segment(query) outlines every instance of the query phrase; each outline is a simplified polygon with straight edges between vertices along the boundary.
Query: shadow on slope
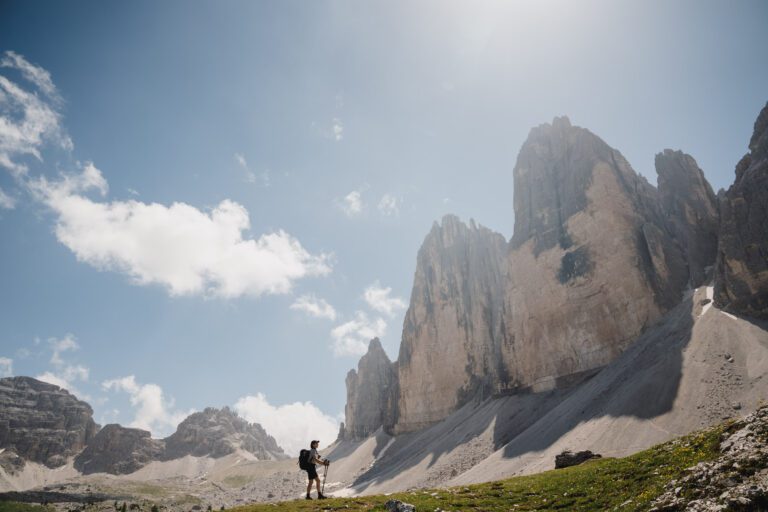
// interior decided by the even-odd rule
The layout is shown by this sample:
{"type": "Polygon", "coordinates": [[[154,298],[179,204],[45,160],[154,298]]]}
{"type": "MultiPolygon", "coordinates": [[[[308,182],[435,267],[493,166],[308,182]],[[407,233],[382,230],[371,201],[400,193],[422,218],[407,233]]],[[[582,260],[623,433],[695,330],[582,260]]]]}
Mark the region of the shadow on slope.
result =
{"type": "Polygon", "coordinates": [[[540,393],[519,394],[482,401],[472,401],[441,422],[421,431],[397,436],[381,457],[353,482],[355,493],[385,492],[416,487],[439,485],[469,470],[504,446],[504,457],[512,457],[545,449],[578,424],[603,416],[632,416],[643,419],[653,418],[671,410],[678,392],[682,368],[682,353],[689,341],[694,320],[693,294],[689,296],[629,347],[617,360],[590,379],[567,388],[540,393]],[[609,397],[611,388],[625,388],[631,390],[619,397],[609,397]],[[573,410],[561,411],[568,404],[583,404],[583,408],[573,415],[573,410]],[[630,368],[640,371],[641,377],[636,380],[630,368]],[[565,421],[558,421],[560,414],[565,414],[565,421]]]}
{"type": "MultiPolygon", "coordinates": [[[[646,331],[619,357],[591,379],[580,386],[569,399],[564,401],[549,414],[541,418],[521,442],[508,443],[504,450],[504,457],[511,458],[529,452],[543,450],[579,424],[604,416],[618,417],[627,416],[643,419],[650,419],[671,411],[677,396],[682,374],[682,355],[691,338],[694,321],[694,293],[689,293],[683,301],[666,315],[661,322],[646,331]]],[[[506,433],[499,429],[497,437],[501,440],[506,433]]]]}
{"type": "Polygon", "coordinates": [[[642,336],[618,358],[500,450],[447,484],[461,485],[552,469],[555,455],[563,450],[591,450],[607,456],[624,456],[678,436],[754,409],[768,390],[768,379],[763,379],[768,373],[768,332],[762,322],[737,317],[700,302],[707,296],[707,287],[702,287],[642,336]]]}

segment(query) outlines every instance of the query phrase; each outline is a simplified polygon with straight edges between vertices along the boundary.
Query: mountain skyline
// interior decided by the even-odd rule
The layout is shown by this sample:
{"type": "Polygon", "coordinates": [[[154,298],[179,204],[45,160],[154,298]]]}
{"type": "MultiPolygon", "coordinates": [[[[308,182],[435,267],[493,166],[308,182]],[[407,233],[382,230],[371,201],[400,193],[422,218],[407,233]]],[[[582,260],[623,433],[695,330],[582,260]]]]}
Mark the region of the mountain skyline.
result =
{"type": "Polygon", "coordinates": [[[739,80],[739,69],[754,60],[765,43],[765,5],[745,2],[732,12],[724,3],[709,3],[694,12],[680,2],[660,18],[652,4],[636,4],[626,11],[602,1],[567,10],[564,4],[487,4],[468,15],[459,4],[375,4],[374,9],[335,9],[335,3],[266,5],[196,6],[138,4],[140,9],[96,8],[97,4],[53,5],[42,14],[33,4],[5,3],[0,9],[3,142],[0,146],[0,224],[2,273],[0,374],[32,375],[65,386],[94,405],[97,421],[145,427],[161,438],[192,410],[229,405],[276,436],[299,423],[291,438],[335,437],[344,404],[344,378],[372,337],[379,337],[390,358],[396,359],[418,248],[433,222],[450,212],[512,236],[512,165],[528,129],[562,114],[610,139],[636,169],[654,184],[653,156],[668,146],[693,155],[716,190],[733,182],[733,166],[744,152],[755,113],[764,102],[765,69],[756,69],[750,80],[739,80]],[[650,36],[642,49],[622,40],[623,31],[650,36]],[[36,116],[17,138],[8,127],[20,127],[36,116]]]}

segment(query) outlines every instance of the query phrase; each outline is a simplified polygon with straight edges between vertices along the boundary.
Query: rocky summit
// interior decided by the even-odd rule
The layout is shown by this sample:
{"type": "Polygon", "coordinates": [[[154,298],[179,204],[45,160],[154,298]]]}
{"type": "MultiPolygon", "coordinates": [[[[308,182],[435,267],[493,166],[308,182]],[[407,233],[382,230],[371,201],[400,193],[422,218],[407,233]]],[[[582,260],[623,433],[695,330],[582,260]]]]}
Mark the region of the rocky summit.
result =
{"type": "MultiPolygon", "coordinates": [[[[514,170],[514,234],[510,240],[470,220],[469,226],[450,214],[434,225],[418,253],[410,304],[404,320],[402,339],[390,398],[376,403],[387,403],[381,423],[389,433],[411,432],[440,421],[472,398],[551,390],[584,380],[616,358],[628,345],[681,301],[685,290],[705,283],[715,262],[719,224],[716,198],[695,160],[684,152],[667,150],[657,155],[658,189],[635,172],[621,154],[594,134],[562,117],[532,129],[520,150],[514,170]]],[[[366,388],[361,374],[348,378],[348,396],[357,397],[353,389],[366,388]]],[[[357,406],[347,404],[347,425],[361,424],[357,406]]],[[[367,432],[375,425],[366,418],[367,432]]]]}
{"type": "Polygon", "coordinates": [[[757,118],[749,145],[749,151],[737,165],[735,182],[722,196],[720,204],[721,220],[716,269],[714,299],[716,304],[728,311],[768,320],[768,206],[768,127],[768,103],[757,118]]]}
{"type": "Polygon", "coordinates": [[[258,424],[251,424],[227,407],[221,409],[207,408],[201,412],[193,413],[180,423],[175,433],[165,439],[165,451],[163,458],[167,460],[180,458],[189,455],[199,457],[208,456],[216,458],[233,453],[239,449],[250,453],[262,460],[270,460],[284,458],[285,454],[274,439],[258,424]]]}
{"type": "Polygon", "coordinates": [[[711,279],[711,267],[716,257],[718,241],[719,224],[718,201],[713,191],[693,157],[683,152],[666,149],[655,156],[655,165],[658,176],[658,190],[661,207],[671,234],[677,241],[682,249],[687,263],[689,280],[692,287],[700,286],[711,279]]]}
{"type": "Polygon", "coordinates": [[[68,459],[82,450],[94,437],[98,428],[92,418],[93,412],[90,406],[65,390],[57,386],[26,377],[11,377],[0,379],[0,446],[3,450],[3,460],[12,464],[4,464],[6,469],[17,470],[24,466],[24,461],[31,461],[43,464],[52,468],[64,465],[68,459]]]}
{"type": "Polygon", "coordinates": [[[498,359],[498,331],[502,320],[501,313],[504,282],[506,241],[503,236],[473,222],[467,225],[454,216],[445,216],[440,224],[435,223],[419,250],[410,304],[405,316],[397,367],[397,385],[392,387],[396,394],[388,428],[395,431],[411,431],[441,420],[479,389],[490,387],[503,369],[493,362],[498,359]]]}
{"type": "Polygon", "coordinates": [[[259,460],[278,460],[287,458],[275,440],[258,424],[249,423],[227,407],[221,409],[209,408],[189,416],[179,425],[175,433],[164,439],[153,439],[148,431],[111,424],[101,429],[93,421],[91,407],[65,390],[53,385],[28,377],[0,378],[0,466],[6,475],[15,475],[22,471],[28,461],[40,463],[54,469],[73,461],[74,470],[82,474],[107,473],[118,475],[132,473],[154,461],[168,461],[188,456],[218,458],[241,451],[259,460]]]}
{"type": "Polygon", "coordinates": [[[395,370],[393,365],[386,354],[378,338],[374,338],[369,345],[368,352],[360,359],[357,370],[352,369],[348,373],[346,379],[347,395],[346,416],[351,422],[345,425],[339,437],[351,439],[357,439],[364,438],[372,434],[384,424],[391,424],[392,420],[391,416],[393,409],[393,387],[396,381],[395,370]]]}

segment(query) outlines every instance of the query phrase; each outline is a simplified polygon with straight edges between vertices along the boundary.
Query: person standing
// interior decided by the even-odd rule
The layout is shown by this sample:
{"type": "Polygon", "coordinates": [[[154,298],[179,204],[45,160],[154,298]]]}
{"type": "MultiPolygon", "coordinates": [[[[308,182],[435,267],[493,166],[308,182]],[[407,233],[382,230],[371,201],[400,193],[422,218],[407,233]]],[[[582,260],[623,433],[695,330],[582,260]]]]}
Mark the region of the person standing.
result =
{"type": "Polygon", "coordinates": [[[305,499],[312,499],[310,495],[313,481],[315,482],[318,495],[318,499],[326,499],[326,497],[321,493],[320,480],[316,469],[316,465],[319,464],[326,466],[330,464],[329,460],[324,458],[318,453],[317,449],[319,445],[319,440],[312,440],[310,446],[310,450],[308,458],[309,463],[307,467],[308,479],[308,485],[305,499]]]}

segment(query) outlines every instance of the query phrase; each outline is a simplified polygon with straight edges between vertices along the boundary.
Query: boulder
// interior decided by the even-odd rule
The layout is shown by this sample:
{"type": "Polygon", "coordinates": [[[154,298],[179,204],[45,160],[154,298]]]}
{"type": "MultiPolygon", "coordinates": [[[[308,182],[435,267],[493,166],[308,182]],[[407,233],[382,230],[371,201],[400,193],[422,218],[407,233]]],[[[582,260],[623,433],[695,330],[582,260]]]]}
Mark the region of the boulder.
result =
{"type": "Polygon", "coordinates": [[[392,499],[393,500],[389,500],[385,503],[385,507],[388,512],[416,512],[415,506],[401,501],[392,499]]]}
{"type": "Polygon", "coordinates": [[[555,469],[560,469],[581,464],[588,460],[603,457],[599,454],[595,454],[589,450],[581,451],[574,453],[570,451],[564,451],[555,457],[555,469]]]}

